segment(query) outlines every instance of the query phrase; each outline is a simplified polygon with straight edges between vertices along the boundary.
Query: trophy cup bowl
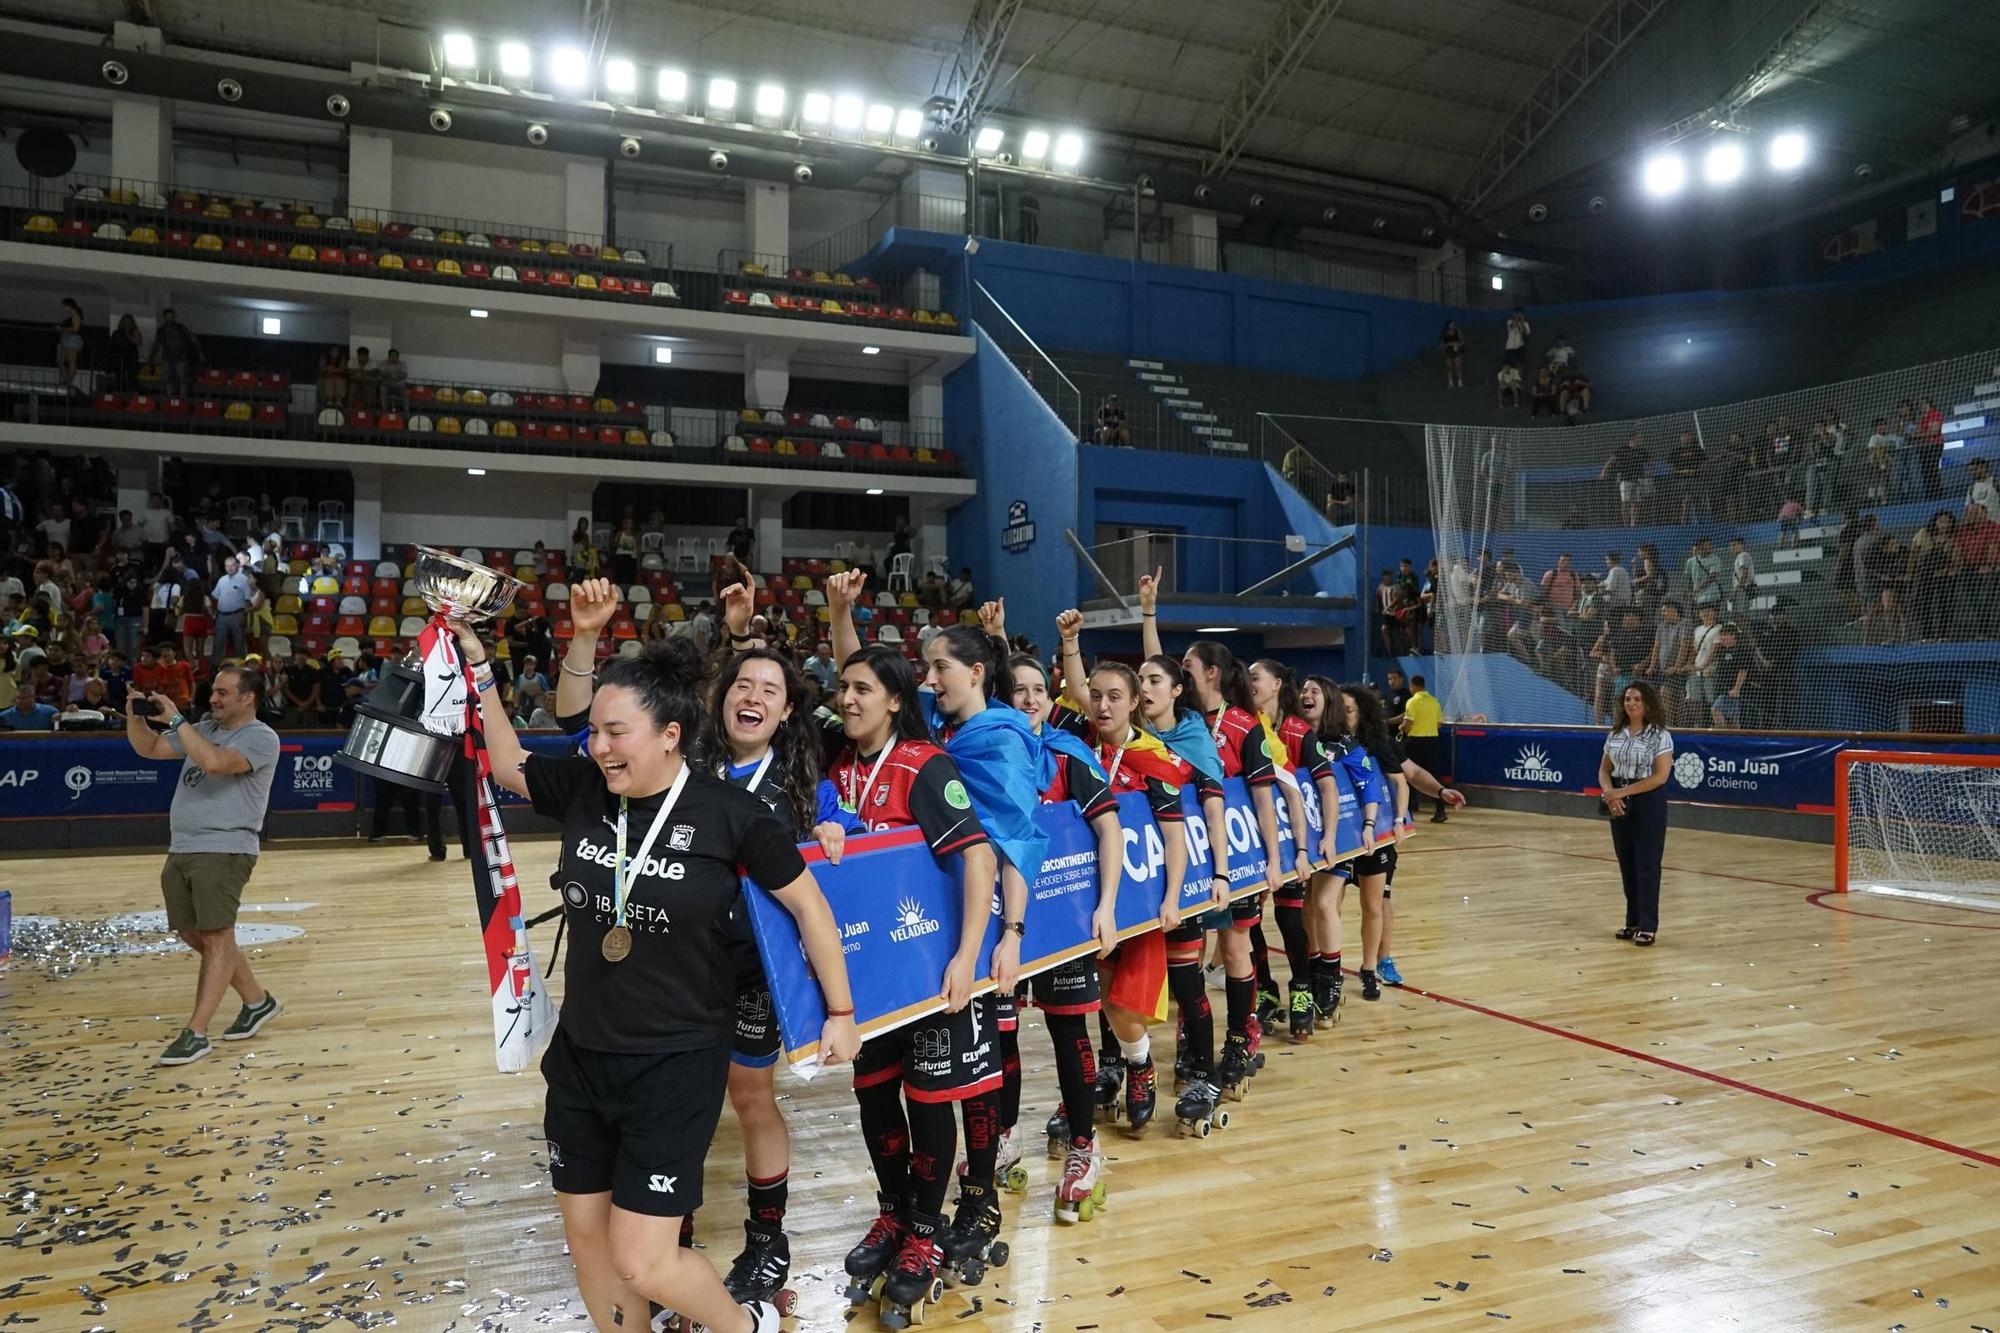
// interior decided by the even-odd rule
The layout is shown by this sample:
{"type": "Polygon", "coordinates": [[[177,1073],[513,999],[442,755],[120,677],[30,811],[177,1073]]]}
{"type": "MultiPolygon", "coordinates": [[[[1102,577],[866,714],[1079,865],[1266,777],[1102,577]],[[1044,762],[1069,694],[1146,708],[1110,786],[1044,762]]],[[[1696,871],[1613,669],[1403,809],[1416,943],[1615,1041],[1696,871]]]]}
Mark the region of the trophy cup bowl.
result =
{"type": "MultiPolygon", "coordinates": [[[[413,643],[400,661],[383,666],[379,684],[358,704],[356,719],[335,761],[360,773],[430,793],[444,794],[452,761],[463,752],[463,736],[439,735],[423,727],[424,689],[420,649],[413,643]]],[[[432,610],[478,626],[505,614],[524,584],[512,576],[442,550],[420,546],[411,578],[419,595],[432,610]]]]}

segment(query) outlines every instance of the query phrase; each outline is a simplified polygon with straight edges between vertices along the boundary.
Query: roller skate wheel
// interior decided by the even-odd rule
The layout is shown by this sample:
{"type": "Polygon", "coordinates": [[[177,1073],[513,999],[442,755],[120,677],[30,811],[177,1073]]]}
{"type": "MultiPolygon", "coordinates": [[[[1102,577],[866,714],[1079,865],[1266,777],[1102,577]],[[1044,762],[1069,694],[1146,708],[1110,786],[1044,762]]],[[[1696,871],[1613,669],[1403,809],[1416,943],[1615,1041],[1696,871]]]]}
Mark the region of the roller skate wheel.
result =
{"type": "Polygon", "coordinates": [[[1196,1122],[1196,1136],[1205,1139],[1210,1136],[1211,1128],[1211,1120],[1204,1119],[1196,1122]]]}
{"type": "Polygon", "coordinates": [[[1253,1063],[1251,1067],[1253,1072],[1260,1071],[1265,1067],[1267,1057],[1260,1051],[1254,1056],[1253,1063]]]}
{"type": "Polygon", "coordinates": [[[1230,1118],[1229,1114],[1225,1109],[1217,1112],[1214,1118],[1215,1127],[1226,1129],[1230,1123],[1230,1118]]]}
{"type": "Polygon", "coordinates": [[[997,1241],[992,1244],[987,1255],[987,1262],[993,1267],[1004,1267],[1007,1263],[1011,1254],[1010,1246],[1005,1241],[997,1241]]]}
{"type": "Polygon", "coordinates": [[[1093,1187],[1090,1199],[1099,1209],[1106,1205],[1107,1193],[1106,1187],[1102,1182],[1093,1187]]]}
{"type": "Polygon", "coordinates": [[[796,1292],[790,1289],[782,1289],[775,1294],[772,1303],[781,1318],[789,1318],[796,1312],[798,1301],[796,1292]]]}
{"type": "Polygon", "coordinates": [[[1063,1225],[1073,1224],[1080,1220],[1080,1207],[1058,1200],[1053,1211],[1053,1215],[1056,1222],[1063,1225]]]}
{"type": "Polygon", "coordinates": [[[1024,1166],[1017,1164],[1007,1169],[1002,1184],[1009,1191],[1018,1193],[1025,1191],[1029,1182],[1029,1176],[1024,1166]]]}
{"type": "Polygon", "coordinates": [[[1095,1217],[1096,1205],[1092,1199],[1086,1198],[1078,1204],[1076,1215],[1078,1221],[1087,1223],[1095,1217]]]}
{"type": "Polygon", "coordinates": [[[1223,1092],[1230,1101],[1241,1101],[1247,1096],[1249,1089],[1247,1081],[1231,1085],[1225,1085],[1223,1092]]]}

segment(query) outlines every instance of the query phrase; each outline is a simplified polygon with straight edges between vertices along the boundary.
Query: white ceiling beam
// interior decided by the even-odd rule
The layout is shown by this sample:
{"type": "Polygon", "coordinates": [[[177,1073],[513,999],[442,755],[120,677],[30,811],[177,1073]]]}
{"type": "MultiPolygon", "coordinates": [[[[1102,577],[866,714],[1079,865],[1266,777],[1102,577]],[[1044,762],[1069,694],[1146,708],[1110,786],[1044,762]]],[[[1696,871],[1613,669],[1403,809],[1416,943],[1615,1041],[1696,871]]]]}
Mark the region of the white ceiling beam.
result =
{"type": "Polygon", "coordinates": [[[1021,0],[976,0],[945,91],[956,103],[949,127],[961,133],[970,132],[986,108],[1011,30],[1022,6],[1021,0]]]}
{"type": "Polygon", "coordinates": [[[1218,124],[1217,148],[1203,163],[1203,175],[1211,177],[1225,176],[1245,147],[1249,138],[1271,108],[1284,86],[1301,64],[1342,0],[1281,0],[1271,28],[1250,58],[1241,78],[1224,105],[1218,124]]]}

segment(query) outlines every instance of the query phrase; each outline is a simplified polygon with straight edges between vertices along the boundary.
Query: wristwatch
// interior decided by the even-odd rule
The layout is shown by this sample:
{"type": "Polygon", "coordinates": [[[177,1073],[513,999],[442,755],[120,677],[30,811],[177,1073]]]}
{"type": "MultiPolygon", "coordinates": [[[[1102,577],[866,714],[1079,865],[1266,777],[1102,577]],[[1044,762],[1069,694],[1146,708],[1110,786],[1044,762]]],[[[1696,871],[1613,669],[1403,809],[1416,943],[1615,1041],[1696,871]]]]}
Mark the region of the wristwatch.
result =
{"type": "Polygon", "coordinates": [[[1021,921],[1007,921],[1003,920],[1001,924],[1001,931],[1003,935],[1009,933],[1019,936],[1025,936],[1025,923],[1021,921]]]}

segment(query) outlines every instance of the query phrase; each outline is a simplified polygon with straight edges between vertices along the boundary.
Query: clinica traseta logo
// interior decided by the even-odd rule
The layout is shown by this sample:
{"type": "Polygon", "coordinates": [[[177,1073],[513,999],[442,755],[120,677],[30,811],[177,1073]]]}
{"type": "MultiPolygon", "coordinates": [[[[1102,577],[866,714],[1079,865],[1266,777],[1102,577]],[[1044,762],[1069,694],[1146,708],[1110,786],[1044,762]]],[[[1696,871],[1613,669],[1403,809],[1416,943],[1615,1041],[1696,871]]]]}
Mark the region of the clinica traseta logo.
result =
{"type": "Polygon", "coordinates": [[[1519,750],[1514,764],[1503,768],[1503,774],[1509,781],[1536,782],[1558,784],[1563,781],[1562,771],[1551,766],[1547,753],[1540,745],[1529,744],[1519,750]]]}
{"type": "Polygon", "coordinates": [[[897,925],[889,931],[892,941],[899,943],[918,937],[935,933],[940,929],[940,923],[927,915],[920,903],[911,898],[906,897],[899,900],[896,916],[897,925]]]}

